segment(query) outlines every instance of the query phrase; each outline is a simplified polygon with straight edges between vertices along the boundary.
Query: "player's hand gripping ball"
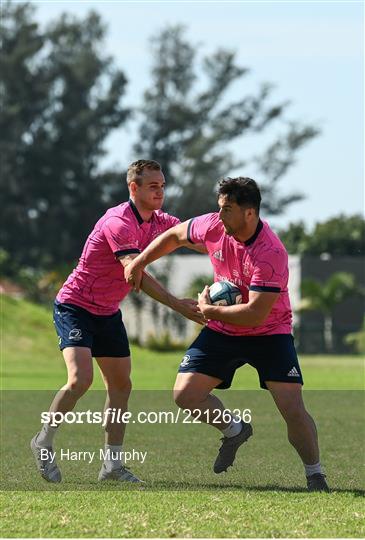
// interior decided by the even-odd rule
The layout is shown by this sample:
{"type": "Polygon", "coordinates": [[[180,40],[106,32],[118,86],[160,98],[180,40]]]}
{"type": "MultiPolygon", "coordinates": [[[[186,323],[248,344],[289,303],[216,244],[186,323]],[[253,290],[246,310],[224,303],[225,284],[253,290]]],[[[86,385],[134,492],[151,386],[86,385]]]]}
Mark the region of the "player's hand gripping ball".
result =
{"type": "Polygon", "coordinates": [[[238,304],[242,304],[242,294],[240,290],[237,286],[232,283],[228,281],[220,281],[216,282],[209,287],[209,294],[212,305],[225,306],[238,304]]]}

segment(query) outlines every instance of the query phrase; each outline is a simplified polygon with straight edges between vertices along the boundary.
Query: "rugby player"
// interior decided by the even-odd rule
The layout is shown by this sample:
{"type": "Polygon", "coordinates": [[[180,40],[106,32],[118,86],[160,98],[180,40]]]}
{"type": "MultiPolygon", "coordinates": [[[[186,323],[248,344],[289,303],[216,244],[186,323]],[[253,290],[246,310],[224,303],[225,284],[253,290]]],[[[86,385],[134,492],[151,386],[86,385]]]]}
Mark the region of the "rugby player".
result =
{"type": "Polygon", "coordinates": [[[220,399],[210,392],[215,388],[224,389],[230,387],[236,369],[247,363],[257,370],[261,387],[269,390],[278,409],[286,422],[289,442],[293,445],[303,462],[309,491],[329,491],[319,458],[318,438],[315,423],[304,407],[302,395],[303,381],[292,334],[292,314],[288,292],[288,257],[284,246],[266,222],[261,221],[259,213],[261,194],[256,182],[249,178],[225,178],[219,183],[218,192],[219,212],[205,214],[173,227],[153,241],[125,270],[125,277],[138,291],[143,269],[146,265],[181,246],[200,243],[206,246],[213,268],[215,281],[227,280],[236,284],[242,292],[243,303],[230,306],[211,306],[208,285],[199,296],[199,306],[206,320],[207,324],[187,351],[180,365],[174,388],[174,398],[179,407],[190,410],[202,420],[219,429],[223,435],[222,444],[213,468],[215,473],[221,473],[233,464],[237,450],[252,434],[252,426],[233,416],[222,415],[225,408],[220,399]],[[222,410],[221,421],[217,422],[216,409],[222,410]]]}
{"type": "MultiPolygon", "coordinates": [[[[124,279],[124,267],[135,257],[157,236],[179,223],[178,219],[161,211],[164,198],[165,179],[159,163],[151,160],[139,160],[130,165],[127,172],[127,180],[130,196],[129,201],[108,210],[96,224],[86,242],[77,266],[63,285],[56,298],[54,309],[54,323],[59,339],[59,343],[67,368],[67,382],[56,395],[50,407],[49,413],[66,413],[74,408],[78,400],[92,384],[93,376],[92,357],[96,359],[104,381],[107,392],[105,408],[120,409],[122,413],[126,411],[131,387],[130,373],[131,361],[127,334],[122,319],[119,304],[132,288],[124,279]]],[[[133,482],[141,482],[120,460],[125,425],[115,422],[108,416],[105,437],[105,460],[100,471],[99,480],[115,480],[133,482]]],[[[49,482],[61,482],[61,473],[55,461],[50,457],[57,428],[48,423],[32,439],[31,446],[40,475],[49,482]]],[[[170,294],[149,275],[144,273],[141,289],[156,300],[168,306],[193,321],[203,323],[203,317],[195,301],[187,299],[180,300],[170,294]]],[[[205,248],[198,246],[196,250],[206,252],[205,248]]]]}

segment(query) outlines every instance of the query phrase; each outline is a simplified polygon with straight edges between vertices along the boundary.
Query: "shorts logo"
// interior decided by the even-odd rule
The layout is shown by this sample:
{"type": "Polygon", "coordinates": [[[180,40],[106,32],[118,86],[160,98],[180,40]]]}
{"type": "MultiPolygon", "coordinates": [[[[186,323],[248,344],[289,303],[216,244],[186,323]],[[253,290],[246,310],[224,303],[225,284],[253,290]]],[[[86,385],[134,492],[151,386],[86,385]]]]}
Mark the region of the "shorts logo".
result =
{"type": "Polygon", "coordinates": [[[186,367],[189,363],[190,359],[190,355],[185,355],[183,358],[182,363],[181,361],[180,367],[186,367]]]}
{"type": "Polygon", "coordinates": [[[292,377],[298,377],[300,376],[296,368],[294,366],[287,374],[287,376],[292,377]]]}
{"type": "Polygon", "coordinates": [[[82,339],[82,333],[81,329],[73,329],[69,332],[68,339],[71,340],[78,341],[82,339]]]}

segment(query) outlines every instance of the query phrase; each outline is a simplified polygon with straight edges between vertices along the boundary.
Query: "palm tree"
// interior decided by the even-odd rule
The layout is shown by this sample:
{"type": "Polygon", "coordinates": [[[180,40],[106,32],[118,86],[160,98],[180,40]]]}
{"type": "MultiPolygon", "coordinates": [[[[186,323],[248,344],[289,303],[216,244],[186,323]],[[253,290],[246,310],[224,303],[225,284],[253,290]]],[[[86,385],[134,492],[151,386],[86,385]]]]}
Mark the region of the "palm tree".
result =
{"type": "Polygon", "coordinates": [[[328,353],[333,351],[333,316],[334,308],[350,295],[359,294],[363,295],[363,292],[357,284],[353,275],[345,272],[338,272],[331,275],[325,283],[322,283],[313,279],[307,279],[302,281],[302,299],[299,306],[299,311],[317,311],[323,314],[324,319],[323,336],[326,349],[328,353]]]}
{"type": "Polygon", "coordinates": [[[359,331],[348,334],[345,338],[345,343],[349,345],[353,346],[357,353],[361,354],[365,354],[365,317],[364,315],[362,326],[360,330],[359,331]]]}

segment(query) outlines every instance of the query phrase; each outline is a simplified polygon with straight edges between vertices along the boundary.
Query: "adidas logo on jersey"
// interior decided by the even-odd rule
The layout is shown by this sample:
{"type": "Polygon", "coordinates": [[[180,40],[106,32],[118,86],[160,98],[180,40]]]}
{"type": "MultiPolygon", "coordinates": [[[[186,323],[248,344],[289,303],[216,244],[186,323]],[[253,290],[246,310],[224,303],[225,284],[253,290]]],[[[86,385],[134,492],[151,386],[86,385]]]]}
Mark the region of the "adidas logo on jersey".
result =
{"type": "Polygon", "coordinates": [[[224,261],[224,259],[223,255],[222,250],[218,250],[213,253],[213,257],[222,262],[224,261]]]}
{"type": "Polygon", "coordinates": [[[300,375],[295,367],[293,367],[287,374],[287,376],[292,377],[299,377],[300,375]]]}

